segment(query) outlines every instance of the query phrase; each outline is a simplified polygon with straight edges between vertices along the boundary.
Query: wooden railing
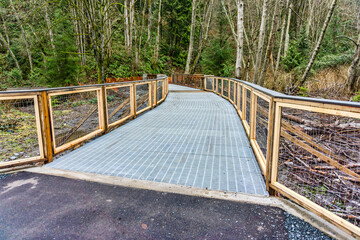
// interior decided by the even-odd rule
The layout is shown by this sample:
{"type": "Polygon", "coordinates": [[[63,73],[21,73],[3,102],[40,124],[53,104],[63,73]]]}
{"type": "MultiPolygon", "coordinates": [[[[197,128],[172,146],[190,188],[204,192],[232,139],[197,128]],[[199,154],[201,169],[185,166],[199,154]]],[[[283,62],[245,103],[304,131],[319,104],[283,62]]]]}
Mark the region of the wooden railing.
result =
{"type": "Polygon", "coordinates": [[[158,79],[118,83],[113,83],[84,86],[45,89],[30,91],[12,91],[0,92],[0,170],[40,162],[52,162],[53,155],[72,148],[81,143],[104,133],[141,113],[154,107],[166,99],[168,91],[168,77],[163,77],[158,79]]]}
{"type": "Polygon", "coordinates": [[[173,74],[172,75],[172,83],[174,84],[186,86],[195,88],[202,89],[204,88],[204,81],[205,75],[201,74],[193,74],[195,75],[189,74],[183,74],[175,73],[173,74]]]}
{"type": "Polygon", "coordinates": [[[354,236],[360,239],[360,103],[291,96],[285,95],[238,79],[208,76],[204,77],[204,89],[215,93],[230,101],[236,109],[241,119],[262,172],[266,181],[267,188],[273,196],[276,192],[294,201],[340,227],[354,236]]]}

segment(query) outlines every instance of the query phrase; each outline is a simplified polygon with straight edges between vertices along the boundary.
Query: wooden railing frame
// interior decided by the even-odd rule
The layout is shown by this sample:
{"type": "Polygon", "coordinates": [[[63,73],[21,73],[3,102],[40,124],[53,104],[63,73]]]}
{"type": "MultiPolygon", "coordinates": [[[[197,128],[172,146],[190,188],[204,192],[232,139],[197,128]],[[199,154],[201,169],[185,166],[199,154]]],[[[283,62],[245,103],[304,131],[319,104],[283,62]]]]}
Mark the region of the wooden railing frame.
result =
{"type": "Polygon", "coordinates": [[[278,176],[279,152],[282,112],[282,107],[292,108],[309,111],[355,118],[360,119],[360,104],[351,102],[337,101],[290,96],[266,89],[257,85],[233,78],[213,77],[205,77],[204,82],[204,86],[206,86],[207,79],[212,79],[212,90],[205,88],[205,91],[210,91],[228,100],[235,108],[247,133],[249,140],[265,179],[267,189],[272,196],[277,192],[287,197],[303,207],[313,212],[347,232],[356,238],[360,238],[360,228],[340,217],[322,207],[278,182],[277,178],[278,176]],[[269,106],[268,113],[267,151],[266,156],[264,156],[256,140],[257,97],[268,102],[269,106]],[[247,90],[251,92],[250,119],[250,125],[246,120],[247,96],[247,90]],[[230,96],[230,81],[237,85],[236,101],[232,100],[230,96]],[[229,97],[223,96],[223,85],[224,79],[229,80],[229,97]],[[241,90],[242,104],[240,108],[240,94],[241,90]],[[219,93],[219,81],[221,81],[221,90],[219,93]]]}
{"type": "Polygon", "coordinates": [[[54,88],[41,89],[37,90],[7,91],[0,92],[0,100],[25,99],[34,99],[34,106],[35,112],[37,133],[39,146],[39,156],[6,162],[0,162],[0,169],[7,169],[11,167],[24,165],[32,163],[40,162],[44,163],[52,161],[54,155],[74,147],[99,135],[106,133],[111,129],[119,125],[143,112],[153,108],[165,100],[168,94],[168,76],[158,78],[138,81],[115,83],[101,84],[82,86],[54,88]],[[63,95],[86,92],[96,91],[98,110],[98,129],[86,135],[60,146],[56,146],[51,101],[51,96],[63,95]],[[121,87],[130,87],[130,115],[118,120],[113,123],[109,123],[108,115],[107,90],[121,87]],[[149,84],[149,106],[139,111],[136,108],[136,85],[149,84]],[[157,82],[161,82],[163,97],[157,102],[157,82]]]}

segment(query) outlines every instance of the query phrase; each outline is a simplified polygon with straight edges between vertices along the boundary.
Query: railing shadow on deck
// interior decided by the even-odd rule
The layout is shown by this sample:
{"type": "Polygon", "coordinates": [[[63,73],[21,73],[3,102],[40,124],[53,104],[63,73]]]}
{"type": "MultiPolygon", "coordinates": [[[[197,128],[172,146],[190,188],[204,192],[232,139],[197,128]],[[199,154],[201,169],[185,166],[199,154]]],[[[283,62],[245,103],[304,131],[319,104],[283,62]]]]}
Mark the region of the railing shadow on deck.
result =
{"type": "Polygon", "coordinates": [[[39,162],[51,162],[54,155],[74,147],[86,141],[104,133],[143,112],[151,109],[164,101],[168,93],[168,76],[155,79],[118,83],[112,83],[82,86],[31,90],[15,91],[6,91],[0,92],[0,169],[9,169],[16,167],[39,162]]]}
{"type": "Polygon", "coordinates": [[[173,74],[172,79],[179,84],[191,86],[215,93],[231,102],[236,109],[245,129],[252,147],[265,179],[267,188],[272,195],[281,194],[343,229],[360,240],[360,104],[351,102],[290,96],[273,91],[239,79],[200,75],[193,76],[173,74]],[[192,85],[187,83],[193,79],[192,85]]]}

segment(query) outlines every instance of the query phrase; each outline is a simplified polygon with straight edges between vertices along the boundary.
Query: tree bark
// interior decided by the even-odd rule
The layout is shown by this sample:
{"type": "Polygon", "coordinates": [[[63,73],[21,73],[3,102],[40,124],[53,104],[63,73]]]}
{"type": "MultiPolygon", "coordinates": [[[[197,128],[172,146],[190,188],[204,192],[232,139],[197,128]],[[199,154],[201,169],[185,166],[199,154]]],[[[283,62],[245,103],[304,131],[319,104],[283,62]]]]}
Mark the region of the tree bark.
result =
{"type": "Polygon", "coordinates": [[[3,44],[8,50],[15,63],[16,66],[21,74],[22,76],[22,71],[18,62],[8,43],[1,33],[0,31],[0,39],[3,44]]]}
{"type": "Polygon", "coordinates": [[[350,91],[354,91],[358,90],[355,88],[359,87],[360,68],[360,34],[359,37],[357,44],[356,49],[352,63],[349,69],[349,76],[347,80],[347,86],[350,91]]]}
{"type": "Polygon", "coordinates": [[[192,57],[194,40],[195,25],[196,19],[196,0],[193,0],[192,5],[192,9],[191,26],[190,37],[189,44],[188,53],[185,70],[185,74],[189,74],[190,70],[190,65],[192,57]]]}
{"type": "Polygon", "coordinates": [[[289,36],[291,21],[291,17],[292,13],[291,9],[293,6],[291,2],[290,7],[289,6],[289,4],[290,0],[288,0],[288,4],[287,4],[289,8],[288,10],[288,17],[286,31],[285,36],[284,51],[284,55],[285,59],[287,57],[288,47],[289,47],[290,35],[289,36]]]}
{"type": "Polygon", "coordinates": [[[238,37],[237,46],[236,64],[235,67],[235,74],[236,78],[241,78],[241,66],[243,58],[243,42],[244,28],[244,24],[243,20],[244,16],[244,5],[243,0],[238,0],[236,1],[237,9],[237,39],[238,37]]]}
{"type": "Polygon", "coordinates": [[[279,0],[275,0],[274,13],[272,19],[272,21],[270,31],[269,38],[266,50],[265,58],[264,63],[259,80],[259,85],[262,86],[264,85],[265,75],[266,75],[269,59],[273,48],[275,37],[275,29],[277,24],[276,24],[278,16],[278,8],[279,0]]]}
{"type": "Polygon", "coordinates": [[[149,43],[151,37],[151,33],[152,17],[152,5],[151,0],[148,0],[148,23],[147,34],[147,38],[144,48],[144,56],[146,56],[147,47],[149,43]]]}
{"type": "Polygon", "coordinates": [[[255,68],[254,73],[253,82],[256,83],[258,82],[258,78],[259,72],[261,68],[262,62],[262,58],[264,45],[265,33],[266,26],[266,22],[268,7],[268,0],[264,0],[263,5],[262,16],[260,29],[259,36],[257,52],[256,59],[255,68]]]}
{"type": "Polygon", "coordinates": [[[48,12],[47,3],[44,4],[45,17],[46,25],[47,23],[48,32],[50,40],[50,44],[53,50],[54,56],[56,55],[55,48],[53,33],[52,32],[50,19],[48,15],[48,12]]]}
{"type": "Polygon", "coordinates": [[[162,0],[159,0],[158,18],[157,23],[157,32],[155,44],[154,55],[154,60],[156,64],[158,62],[159,54],[159,50],[160,34],[160,30],[161,18],[161,14],[162,0]]]}
{"type": "Polygon", "coordinates": [[[281,57],[281,54],[282,50],[281,52],[283,45],[282,47],[283,43],[284,33],[286,31],[284,31],[286,20],[285,16],[282,23],[280,38],[280,40],[279,47],[277,55],[276,63],[274,75],[274,81],[276,81],[277,77],[278,69],[281,57]]]}
{"type": "Polygon", "coordinates": [[[14,11],[14,15],[19,25],[23,38],[25,44],[28,57],[29,61],[30,68],[31,72],[33,69],[33,65],[32,58],[31,54],[30,47],[27,40],[25,30],[24,32],[23,26],[18,15],[16,10],[13,4],[12,0],[10,0],[10,4],[13,11],[14,11]]]}
{"type": "Polygon", "coordinates": [[[194,64],[192,65],[190,73],[193,74],[199,61],[200,57],[202,53],[208,38],[208,34],[212,17],[213,7],[214,0],[210,0],[208,5],[204,13],[205,15],[203,18],[203,25],[202,29],[203,33],[201,37],[200,36],[200,41],[198,50],[197,54],[195,58],[194,64]]]}
{"type": "Polygon", "coordinates": [[[128,0],[124,0],[124,13],[125,25],[124,29],[125,41],[125,48],[128,56],[129,55],[130,55],[131,50],[130,49],[130,36],[129,30],[130,32],[129,21],[129,15],[128,0]]]}
{"type": "Polygon", "coordinates": [[[333,0],[328,13],[327,17],[325,21],[322,29],[321,34],[318,41],[313,53],[310,61],[302,77],[300,84],[300,86],[304,84],[307,78],[311,68],[315,60],[321,46],[322,41],[324,37],[325,33],[330,21],[336,5],[337,1],[338,0],[333,0]]]}

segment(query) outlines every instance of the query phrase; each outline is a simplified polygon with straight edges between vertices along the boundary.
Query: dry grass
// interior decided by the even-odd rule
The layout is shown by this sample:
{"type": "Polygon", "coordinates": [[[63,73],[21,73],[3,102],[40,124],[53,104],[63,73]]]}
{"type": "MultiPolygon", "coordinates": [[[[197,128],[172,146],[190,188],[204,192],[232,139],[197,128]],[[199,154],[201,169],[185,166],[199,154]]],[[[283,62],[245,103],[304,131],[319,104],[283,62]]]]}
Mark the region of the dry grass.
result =
{"type": "Polygon", "coordinates": [[[309,96],[314,97],[318,97],[332,99],[344,100],[346,101],[351,100],[351,94],[346,88],[346,81],[347,79],[349,66],[345,65],[337,68],[331,68],[322,70],[318,72],[308,80],[305,86],[309,91],[309,96]]]}

